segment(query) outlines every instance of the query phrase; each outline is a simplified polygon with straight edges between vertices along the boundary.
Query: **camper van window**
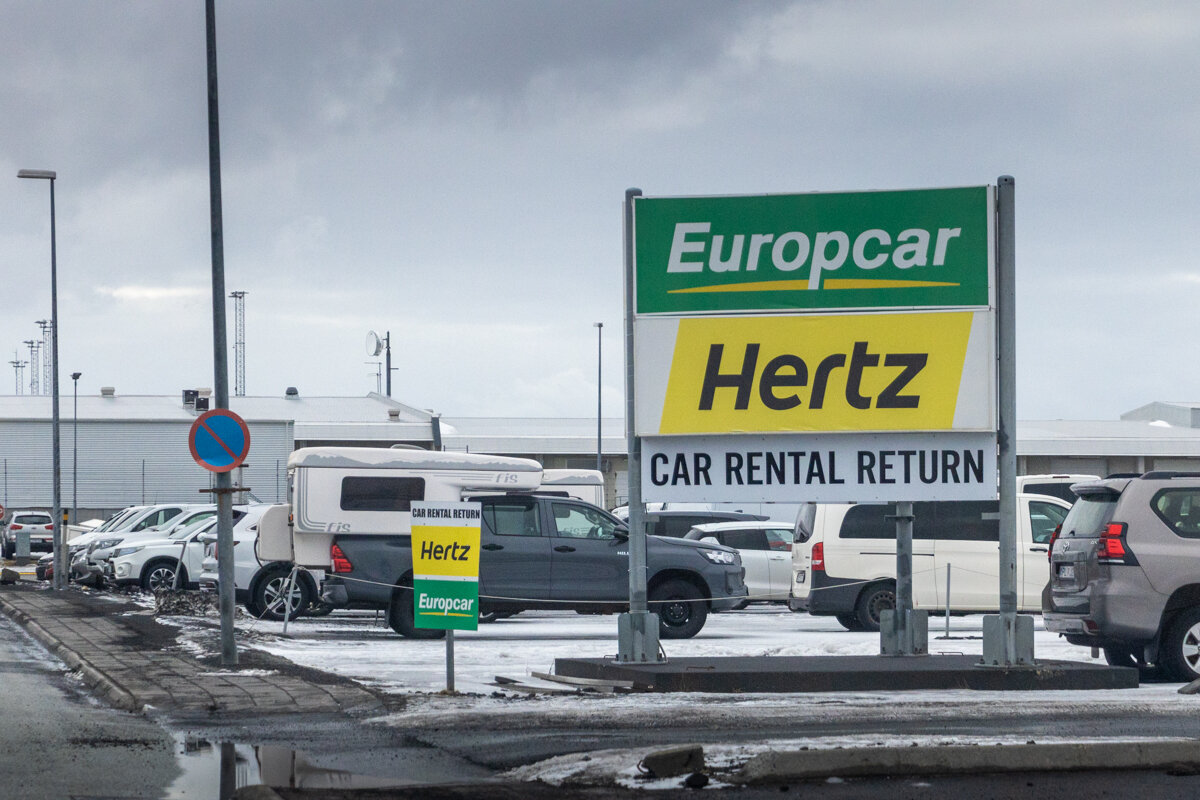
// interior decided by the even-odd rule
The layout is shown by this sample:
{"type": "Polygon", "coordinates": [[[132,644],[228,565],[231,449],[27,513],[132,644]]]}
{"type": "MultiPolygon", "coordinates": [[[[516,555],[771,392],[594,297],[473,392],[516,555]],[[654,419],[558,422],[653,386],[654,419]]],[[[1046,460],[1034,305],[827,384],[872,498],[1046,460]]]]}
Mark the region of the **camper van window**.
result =
{"type": "Polygon", "coordinates": [[[424,500],[425,482],[423,478],[403,477],[347,477],[342,479],[340,505],[341,510],[354,511],[409,512],[411,502],[424,500]]]}
{"type": "Polygon", "coordinates": [[[497,535],[518,536],[541,536],[538,505],[530,502],[512,501],[514,502],[494,503],[485,504],[482,510],[484,523],[497,535]]]}

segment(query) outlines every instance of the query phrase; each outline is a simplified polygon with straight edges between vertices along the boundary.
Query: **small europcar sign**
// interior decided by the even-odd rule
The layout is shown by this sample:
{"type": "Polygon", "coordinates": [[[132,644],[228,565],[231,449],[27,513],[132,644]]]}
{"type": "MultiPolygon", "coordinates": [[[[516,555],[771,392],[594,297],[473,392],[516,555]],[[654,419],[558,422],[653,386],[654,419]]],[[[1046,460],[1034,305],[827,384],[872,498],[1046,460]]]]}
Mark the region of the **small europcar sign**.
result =
{"type": "Polygon", "coordinates": [[[473,502],[413,502],[411,506],[412,525],[411,536],[414,572],[414,625],[418,628],[449,630],[476,630],[478,626],[478,585],[481,530],[481,505],[473,502]]]}

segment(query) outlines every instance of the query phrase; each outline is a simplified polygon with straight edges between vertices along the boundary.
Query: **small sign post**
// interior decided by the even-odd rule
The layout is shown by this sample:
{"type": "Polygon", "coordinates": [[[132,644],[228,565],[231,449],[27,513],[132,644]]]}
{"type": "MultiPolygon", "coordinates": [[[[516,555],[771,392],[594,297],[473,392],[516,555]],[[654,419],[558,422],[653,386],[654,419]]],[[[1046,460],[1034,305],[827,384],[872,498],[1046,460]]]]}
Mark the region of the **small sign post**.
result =
{"type": "Polygon", "coordinates": [[[418,628],[446,630],[447,692],[454,692],[454,630],[476,630],[478,626],[478,589],[481,518],[481,505],[476,502],[414,502],[411,507],[412,523],[412,549],[414,569],[413,592],[414,625],[418,628]]]}

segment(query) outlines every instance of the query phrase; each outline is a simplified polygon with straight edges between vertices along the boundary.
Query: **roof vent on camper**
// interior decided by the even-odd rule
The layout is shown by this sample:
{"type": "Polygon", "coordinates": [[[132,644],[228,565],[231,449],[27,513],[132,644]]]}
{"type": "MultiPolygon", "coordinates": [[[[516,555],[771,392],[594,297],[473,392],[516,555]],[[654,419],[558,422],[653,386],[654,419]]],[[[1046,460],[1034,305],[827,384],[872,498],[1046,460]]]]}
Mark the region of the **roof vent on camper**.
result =
{"type": "Polygon", "coordinates": [[[387,411],[389,420],[394,421],[398,421],[400,417],[400,409],[396,408],[389,408],[387,411]]]}
{"type": "Polygon", "coordinates": [[[295,387],[287,387],[285,394],[286,398],[296,399],[299,395],[298,389],[295,387]]]}
{"type": "Polygon", "coordinates": [[[115,397],[115,387],[101,387],[100,392],[101,397],[115,397]]]}

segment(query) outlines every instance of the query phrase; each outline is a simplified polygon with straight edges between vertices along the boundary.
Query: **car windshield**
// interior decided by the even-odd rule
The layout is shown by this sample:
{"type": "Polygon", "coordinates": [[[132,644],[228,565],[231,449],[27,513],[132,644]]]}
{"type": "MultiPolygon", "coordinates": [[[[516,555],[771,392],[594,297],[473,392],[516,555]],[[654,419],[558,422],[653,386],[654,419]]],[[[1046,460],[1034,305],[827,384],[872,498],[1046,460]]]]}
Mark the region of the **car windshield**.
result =
{"type": "Polygon", "coordinates": [[[194,520],[188,524],[171,532],[168,536],[169,539],[178,541],[187,538],[198,531],[209,525],[215,524],[215,516],[207,516],[194,520]]]}
{"type": "Polygon", "coordinates": [[[1105,493],[1083,494],[1072,506],[1062,524],[1062,536],[1098,537],[1112,517],[1119,495],[1106,492],[1105,493]]]}

